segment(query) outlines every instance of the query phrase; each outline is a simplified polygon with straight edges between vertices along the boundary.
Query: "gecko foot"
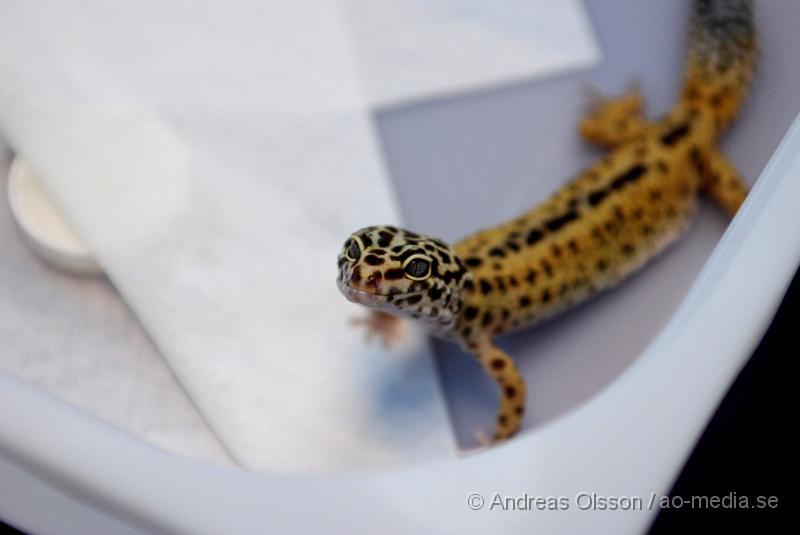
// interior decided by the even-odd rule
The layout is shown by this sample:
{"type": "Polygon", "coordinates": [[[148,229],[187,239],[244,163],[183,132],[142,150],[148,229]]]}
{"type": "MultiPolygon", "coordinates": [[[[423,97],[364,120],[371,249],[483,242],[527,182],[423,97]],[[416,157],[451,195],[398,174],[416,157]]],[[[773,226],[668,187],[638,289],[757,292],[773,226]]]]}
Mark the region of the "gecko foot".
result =
{"type": "Polygon", "coordinates": [[[366,328],[365,339],[370,342],[374,336],[378,336],[381,340],[382,344],[385,348],[389,348],[393,342],[400,340],[405,334],[405,326],[402,319],[387,313],[375,311],[371,311],[366,317],[351,319],[350,323],[353,325],[364,325],[366,328]]]}
{"type": "Polygon", "coordinates": [[[474,437],[477,443],[479,449],[485,449],[490,447],[496,442],[487,435],[484,431],[480,429],[476,429],[474,432],[474,437]]]}
{"type": "Polygon", "coordinates": [[[503,439],[494,438],[488,435],[481,429],[475,429],[473,435],[477,445],[461,449],[461,453],[468,455],[481,452],[491,448],[492,447],[503,441],[503,439]]]}

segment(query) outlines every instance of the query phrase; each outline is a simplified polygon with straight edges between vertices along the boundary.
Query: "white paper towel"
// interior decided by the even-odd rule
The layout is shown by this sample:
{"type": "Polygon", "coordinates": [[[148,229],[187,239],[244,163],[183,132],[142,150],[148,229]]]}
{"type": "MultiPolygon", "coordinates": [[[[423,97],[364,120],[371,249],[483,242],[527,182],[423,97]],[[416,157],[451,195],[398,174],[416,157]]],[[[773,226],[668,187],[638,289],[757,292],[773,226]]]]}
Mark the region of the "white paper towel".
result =
{"type": "MultiPolygon", "coordinates": [[[[363,343],[362,334],[346,323],[361,312],[337,294],[334,263],[339,247],[349,232],[366,224],[398,222],[398,212],[371,133],[367,103],[360,86],[348,30],[350,24],[363,52],[365,35],[375,47],[361,68],[373,101],[384,102],[488,82],[502,71],[481,68],[491,57],[492,34],[501,34],[502,22],[519,24],[511,9],[534,15],[538,10],[513,3],[482,4],[483,15],[443,1],[437,19],[430,20],[430,10],[399,1],[382,3],[388,14],[401,15],[412,29],[414,16],[425,19],[429,40],[406,52],[404,76],[396,77],[394,52],[406,36],[374,31],[387,22],[377,7],[355,1],[282,0],[270,2],[142,2],[113,5],[103,2],[5,2],[0,8],[0,124],[11,144],[30,163],[132,306],[189,393],[235,459],[248,468],[263,470],[324,470],[377,466],[452,454],[454,444],[424,336],[418,331],[391,352],[363,343]],[[431,54],[441,43],[456,43],[464,35],[464,58],[476,47],[481,61],[453,62],[446,77],[422,75],[438,71],[444,57],[431,54]],[[493,31],[479,31],[488,20],[493,31]]],[[[587,42],[582,19],[568,9],[558,22],[587,42]]],[[[536,72],[536,63],[518,54],[503,73],[536,72]]],[[[570,58],[576,66],[596,56],[580,46],[570,58]]],[[[524,44],[525,33],[509,26],[509,34],[524,44]]],[[[507,41],[495,51],[508,52],[507,41]]]]}
{"type": "Polygon", "coordinates": [[[376,105],[396,104],[415,97],[441,96],[464,90],[481,88],[504,81],[528,78],[589,65],[600,59],[600,53],[581,3],[577,0],[342,0],[353,39],[368,98],[376,105]]]}

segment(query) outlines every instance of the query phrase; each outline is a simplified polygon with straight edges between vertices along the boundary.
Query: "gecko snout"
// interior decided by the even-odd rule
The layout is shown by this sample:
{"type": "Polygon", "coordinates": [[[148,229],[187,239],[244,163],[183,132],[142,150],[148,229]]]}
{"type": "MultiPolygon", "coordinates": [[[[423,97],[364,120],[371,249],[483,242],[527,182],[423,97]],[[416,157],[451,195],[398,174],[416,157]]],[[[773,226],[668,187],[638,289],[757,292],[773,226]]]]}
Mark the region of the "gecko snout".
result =
{"type": "Polygon", "coordinates": [[[382,279],[382,274],[380,271],[376,271],[368,276],[365,281],[365,285],[367,288],[374,289],[375,293],[378,293],[382,279]]]}

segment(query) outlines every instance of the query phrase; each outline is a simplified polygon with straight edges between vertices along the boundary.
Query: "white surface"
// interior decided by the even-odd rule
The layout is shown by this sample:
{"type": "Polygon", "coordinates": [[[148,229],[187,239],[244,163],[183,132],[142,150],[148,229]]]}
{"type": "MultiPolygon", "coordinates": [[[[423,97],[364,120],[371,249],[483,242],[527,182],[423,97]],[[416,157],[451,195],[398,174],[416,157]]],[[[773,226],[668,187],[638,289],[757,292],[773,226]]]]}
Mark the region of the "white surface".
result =
{"type": "MultiPolygon", "coordinates": [[[[18,409],[0,412],[0,452],[7,459],[96,508],[155,533],[262,533],[266,528],[275,531],[346,533],[529,533],[536,530],[548,533],[642,533],[657,510],[579,510],[574,499],[583,492],[607,496],[639,496],[646,505],[651,495],[663,495],[728,386],[751,354],[776,310],[800,260],[800,220],[796,215],[796,199],[800,198],[800,123],[797,119],[672,322],[631,368],[589,403],[504,446],[465,459],[426,463],[405,469],[339,477],[298,477],[258,476],[235,470],[201,465],[145,447],[9,377],[0,376],[0,405],[18,409]],[[465,500],[473,492],[489,498],[496,492],[504,496],[566,496],[572,506],[565,511],[470,511],[465,500]]],[[[9,518],[22,526],[32,521],[24,513],[9,518]]]]}
{"type": "Polygon", "coordinates": [[[416,96],[440,96],[467,90],[486,88],[500,80],[522,80],[591,65],[599,61],[600,53],[581,2],[576,0],[401,0],[342,0],[352,33],[368,99],[377,105],[398,104],[416,96]]]}
{"type": "MultiPolygon", "coordinates": [[[[338,5],[315,1],[270,3],[244,2],[231,9],[227,4],[135,3],[108,10],[102,2],[84,2],[79,9],[56,2],[4,3],[0,22],[0,74],[10,82],[0,87],[0,118],[8,139],[41,179],[137,314],[202,412],[236,460],[249,468],[289,470],[376,466],[453,454],[452,438],[427,347],[419,333],[391,354],[363,344],[360,333],[347,327],[348,317],[361,313],[336,294],[333,260],[347,233],[366,224],[397,221],[397,212],[378,156],[338,5]]],[[[483,73],[479,61],[455,63],[452,71],[468,69],[473,83],[495,79],[501,72],[483,73]]],[[[443,89],[420,75],[418,85],[402,87],[404,94],[443,89]]],[[[465,14],[443,3],[443,23],[465,14]]],[[[496,7],[508,22],[511,4],[496,7]]],[[[565,30],[586,31],[565,18],[565,30]]],[[[460,25],[440,27],[442,39],[460,25]]],[[[413,52],[424,64],[424,46],[413,52]]],[[[487,47],[491,40],[480,38],[475,46],[487,47]]],[[[519,67],[535,66],[542,56],[519,67]]]]}

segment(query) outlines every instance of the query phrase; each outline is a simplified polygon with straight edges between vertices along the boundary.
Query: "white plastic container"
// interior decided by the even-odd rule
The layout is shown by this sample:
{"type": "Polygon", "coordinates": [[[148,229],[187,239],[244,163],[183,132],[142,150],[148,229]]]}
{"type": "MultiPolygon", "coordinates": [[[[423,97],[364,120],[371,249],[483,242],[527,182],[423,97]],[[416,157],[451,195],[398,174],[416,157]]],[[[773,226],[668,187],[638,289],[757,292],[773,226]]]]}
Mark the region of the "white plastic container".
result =
{"type": "Polygon", "coordinates": [[[0,517],[34,532],[151,533],[492,533],[636,533],[644,531],[658,511],[658,498],[666,493],[711,415],[767,328],[800,261],[800,220],[797,216],[797,201],[800,197],[800,120],[796,120],[674,318],[636,362],[605,390],[576,409],[500,447],[462,459],[417,465],[406,469],[332,477],[260,475],[189,461],[150,447],[8,375],[0,376],[0,517]],[[496,498],[554,497],[567,505],[551,510],[504,511],[492,506],[496,498]],[[604,498],[627,498],[632,506],[613,510],[599,506],[604,498]]]}

